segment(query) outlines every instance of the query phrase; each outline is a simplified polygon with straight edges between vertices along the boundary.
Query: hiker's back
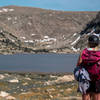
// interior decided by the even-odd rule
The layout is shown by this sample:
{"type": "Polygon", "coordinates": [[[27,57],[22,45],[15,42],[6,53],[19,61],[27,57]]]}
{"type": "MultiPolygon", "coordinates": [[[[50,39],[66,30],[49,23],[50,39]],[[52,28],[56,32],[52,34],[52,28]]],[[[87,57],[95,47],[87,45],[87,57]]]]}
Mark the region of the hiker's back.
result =
{"type": "Polygon", "coordinates": [[[95,81],[93,80],[99,80],[100,78],[100,50],[94,50],[85,48],[83,51],[82,56],[82,66],[84,66],[89,73],[91,80],[95,81]]]}

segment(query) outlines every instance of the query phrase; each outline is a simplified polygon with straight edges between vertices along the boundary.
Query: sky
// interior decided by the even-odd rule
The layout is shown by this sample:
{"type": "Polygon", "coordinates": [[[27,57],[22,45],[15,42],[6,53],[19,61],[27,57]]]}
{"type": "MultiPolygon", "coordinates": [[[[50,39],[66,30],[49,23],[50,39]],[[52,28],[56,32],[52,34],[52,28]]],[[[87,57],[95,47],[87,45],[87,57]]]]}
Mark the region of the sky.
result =
{"type": "Polygon", "coordinates": [[[67,11],[100,11],[100,0],[0,0],[0,6],[5,6],[12,5],[23,6],[34,7],[46,9],[58,10],[67,11]]]}

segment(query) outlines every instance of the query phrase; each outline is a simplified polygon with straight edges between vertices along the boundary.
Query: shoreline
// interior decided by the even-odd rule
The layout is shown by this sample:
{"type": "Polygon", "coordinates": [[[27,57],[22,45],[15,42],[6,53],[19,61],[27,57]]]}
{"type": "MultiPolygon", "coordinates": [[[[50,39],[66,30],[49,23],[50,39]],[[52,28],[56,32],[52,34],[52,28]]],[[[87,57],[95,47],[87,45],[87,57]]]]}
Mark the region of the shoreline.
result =
{"type": "Polygon", "coordinates": [[[80,94],[77,94],[77,83],[74,79],[73,75],[69,74],[51,74],[37,73],[39,74],[33,73],[21,73],[1,72],[0,70],[0,100],[23,100],[27,99],[28,100],[51,100],[58,99],[63,100],[63,98],[71,98],[75,99],[78,95],[79,98],[80,94]],[[11,99],[8,99],[9,98],[11,99]]]}
{"type": "Polygon", "coordinates": [[[49,75],[53,74],[51,75],[58,75],[56,74],[62,75],[66,75],[64,74],[69,75],[73,75],[73,72],[34,72],[26,71],[28,72],[24,71],[6,71],[0,70],[0,73],[7,73],[11,74],[9,73],[16,74],[14,73],[19,74],[39,74],[37,75],[41,74],[46,75],[46,74],[49,75]]]}
{"type": "Polygon", "coordinates": [[[31,54],[35,55],[33,54],[59,54],[57,55],[64,54],[74,54],[72,55],[77,54],[81,54],[78,52],[73,52],[75,53],[71,52],[73,53],[68,52],[70,53],[60,52],[56,52],[58,53],[52,52],[47,52],[49,53],[45,52],[43,52],[39,53],[41,52],[36,53],[32,53],[25,52],[21,53],[1,53],[0,55],[17,55],[26,54],[24,55],[29,54],[29,55],[31,54]]]}

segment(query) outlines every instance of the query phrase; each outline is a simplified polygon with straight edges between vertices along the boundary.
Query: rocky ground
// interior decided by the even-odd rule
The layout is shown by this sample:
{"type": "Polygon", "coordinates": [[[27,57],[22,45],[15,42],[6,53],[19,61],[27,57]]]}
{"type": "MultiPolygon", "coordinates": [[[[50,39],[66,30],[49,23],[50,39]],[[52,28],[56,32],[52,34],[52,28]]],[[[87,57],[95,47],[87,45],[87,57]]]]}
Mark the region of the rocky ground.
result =
{"type": "Polygon", "coordinates": [[[80,94],[76,92],[77,90],[77,83],[74,79],[73,75],[72,74],[60,73],[28,73],[4,72],[0,72],[0,100],[81,100],[80,94]]]}

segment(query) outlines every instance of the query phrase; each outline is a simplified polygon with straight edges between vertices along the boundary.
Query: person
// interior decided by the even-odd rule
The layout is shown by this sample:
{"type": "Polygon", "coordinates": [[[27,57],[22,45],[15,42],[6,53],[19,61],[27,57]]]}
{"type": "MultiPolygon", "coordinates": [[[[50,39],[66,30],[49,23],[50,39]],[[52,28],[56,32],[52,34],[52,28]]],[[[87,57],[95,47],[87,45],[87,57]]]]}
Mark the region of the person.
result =
{"type": "Polygon", "coordinates": [[[86,93],[83,93],[82,96],[82,100],[100,100],[100,51],[98,45],[99,47],[99,37],[96,35],[90,35],[88,38],[88,46],[83,50],[82,51],[80,54],[79,58],[77,62],[77,67],[79,66],[83,66],[87,71],[89,74],[91,81],[89,82],[90,84],[89,88],[87,89],[86,93]]]}

